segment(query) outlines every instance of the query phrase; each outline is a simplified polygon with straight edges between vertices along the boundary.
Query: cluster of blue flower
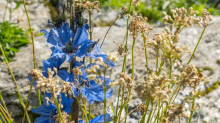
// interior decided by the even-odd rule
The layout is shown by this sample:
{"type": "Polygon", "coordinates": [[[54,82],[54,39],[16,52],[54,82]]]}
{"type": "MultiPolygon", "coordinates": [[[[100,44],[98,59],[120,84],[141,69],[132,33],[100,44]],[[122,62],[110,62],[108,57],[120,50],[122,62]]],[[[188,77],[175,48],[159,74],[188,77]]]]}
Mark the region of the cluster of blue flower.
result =
{"type": "MultiPolygon", "coordinates": [[[[86,23],[81,27],[78,26],[76,32],[75,30],[75,34],[67,22],[62,22],[62,25],[53,27],[49,32],[44,29],[40,32],[44,33],[46,38],[47,38],[47,42],[53,45],[51,48],[52,52],[51,57],[43,62],[43,68],[44,72],[42,73],[44,77],[48,78],[48,67],[53,71],[54,67],[57,69],[56,73],[60,78],[66,82],[72,83],[70,87],[72,87],[72,91],[77,95],[83,95],[87,99],[90,104],[92,104],[96,101],[105,101],[105,96],[103,86],[105,86],[108,90],[106,94],[106,99],[110,98],[113,94],[113,89],[111,89],[109,85],[111,81],[110,79],[103,76],[98,76],[102,83],[101,85],[94,81],[96,80],[88,79],[88,75],[85,70],[97,64],[91,63],[87,65],[84,64],[84,61],[75,61],[75,57],[83,58],[87,56],[94,59],[102,58],[104,63],[106,63],[110,68],[114,67],[114,63],[108,59],[108,55],[104,54],[101,54],[101,50],[98,43],[92,41],[88,39],[88,31],[89,27],[86,23]],[[74,74],[75,73],[70,73],[64,69],[60,69],[60,66],[64,63],[65,59],[68,62],[74,62],[74,67],[69,69],[77,68],[78,66],[81,71],[83,75],[77,75],[77,81],[74,74]],[[82,66],[84,67],[79,67],[82,66]]],[[[54,123],[56,119],[53,117],[59,114],[58,113],[56,105],[44,99],[47,98],[52,99],[52,93],[48,93],[46,92],[43,98],[44,100],[44,104],[35,109],[31,111],[42,116],[36,118],[35,123],[54,123]]],[[[61,111],[66,113],[69,115],[71,111],[71,106],[73,102],[73,98],[67,98],[64,92],[57,96],[57,99],[61,98],[61,105],[62,103],[61,111]]],[[[96,117],[92,120],[89,121],[89,123],[98,123],[104,121],[104,114],[96,117]]],[[[110,115],[106,113],[106,121],[110,121],[110,115]]],[[[29,76],[31,82],[33,77],[29,76]]],[[[37,85],[37,82],[35,80],[34,85],[37,85]]],[[[99,65],[101,69],[104,66],[99,65]]],[[[79,123],[83,123],[83,121],[79,121],[79,123]]]]}

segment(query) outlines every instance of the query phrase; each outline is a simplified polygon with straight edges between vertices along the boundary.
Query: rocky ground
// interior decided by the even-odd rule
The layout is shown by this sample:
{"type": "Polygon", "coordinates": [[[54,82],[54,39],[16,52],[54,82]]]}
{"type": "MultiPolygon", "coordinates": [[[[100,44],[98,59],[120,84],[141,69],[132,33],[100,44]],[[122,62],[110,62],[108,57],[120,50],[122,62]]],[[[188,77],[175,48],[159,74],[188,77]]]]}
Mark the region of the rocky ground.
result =
{"type": "MultiPolygon", "coordinates": [[[[212,77],[211,82],[205,86],[203,85],[198,88],[202,91],[205,91],[220,79],[220,37],[220,17],[213,17],[213,20],[207,28],[202,39],[194,57],[191,63],[192,63],[197,67],[204,72],[207,78],[212,77]]],[[[17,53],[10,65],[16,79],[22,96],[25,102],[29,90],[30,84],[27,78],[28,74],[33,68],[32,49],[31,45],[20,48],[20,52],[17,53]]],[[[199,108],[195,113],[193,118],[193,122],[198,123],[207,122],[220,123],[220,98],[220,87],[217,88],[203,96],[197,101],[199,108]]],[[[19,101],[16,96],[15,91],[15,86],[7,67],[6,63],[0,63],[0,90],[2,91],[5,102],[7,105],[9,110],[12,111],[12,115],[15,119],[15,121],[19,122],[20,117],[19,117],[22,112],[21,107],[19,101]]],[[[125,17],[123,17],[112,27],[107,36],[103,45],[102,50],[105,53],[109,53],[113,52],[117,50],[117,45],[123,41],[126,31],[124,23],[125,22],[125,17]],[[114,39],[116,43],[113,42],[114,39]]],[[[139,38],[135,45],[135,74],[136,82],[141,81],[146,74],[144,54],[143,49],[142,51],[143,43],[139,38]]],[[[51,53],[50,45],[46,43],[46,39],[44,36],[34,37],[35,41],[35,49],[37,61],[37,66],[42,70],[42,61],[48,59],[51,53]]],[[[196,26],[185,30],[181,33],[179,45],[188,45],[191,51],[193,50],[198,40],[203,28],[196,26]]],[[[47,26],[48,13],[42,14],[41,15],[40,10],[36,12],[30,10],[32,18],[31,20],[33,27],[37,27],[35,31],[42,29],[47,26]],[[34,16],[35,14],[41,17],[34,16]]],[[[95,27],[93,30],[93,40],[99,40],[100,45],[103,40],[104,36],[107,31],[109,27],[95,27]]],[[[114,11],[107,14],[99,14],[101,15],[94,14],[94,23],[97,22],[98,23],[102,17],[102,21],[104,20],[113,20],[117,17],[118,13],[114,11]]],[[[29,101],[29,110],[34,107],[38,105],[37,95],[35,90],[33,87],[29,101]]],[[[130,103],[129,111],[133,110],[138,104],[142,102],[137,96],[138,95],[134,92],[132,99],[130,103]]],[[[128,118],[127,123],[137,123],[142,115],[138,112],[133,112],[128,118]]],[[[113,70],[112,80],[114,80],[121,71],[122,61],[122,57],[116,65],[116,66],[113,70]]],[[[176,100],[177,103],[184,99],[185,95],[189,95],[190,91],[187,87],[183,90],[181,90],[176,100]]],[[[97,109],[92,113],[96,114],[102,110],[102,103],[98,103],[92,108],[97,109]]],[[[155,66],[153,63],[154,59],[154,55],[149,55],[149,66],[153,68],[155,66]]],[[[182,63],[184,66],[190,57],[190,54],[185,54],[182,59],[182,63]]],[[[161,32],[163,28],[155,27],[153,31],[150,34],[151,38],[155,33],[161,32]]],[[[128,58],[127,70],[131,69],[131,55],[129,55],[128,58]]],[[[113,106],[115,107],[117,98],[114,96],[109,99],[109,102],[113,102],[113,106]]],[[[128,49],[131,49],[132,41],[131,37],[129,37],[128,44],[128,49]]],[[[37,9],[44,9],[39,7],[43,7],[42,4],[34,7],[37,9]]],[[[117,94],[118,87],[114,88],[116,96],[117,94]]],[[[15,21],[17,16],[13,15],[15,21]]],[[[189,104],[185,107],[189,109],[189,104]]],[[[0,11],[0,19],[2,14],[1,13],[2,11],[0,11]]],[[[147,51],[152,51],[152,48],[147,51]]],[[[0,5],[0,9],[2,9],[1,4],[0,5]]],[[[23,11],[22,7],[20,11],[23,11]]],[[[23,14],[21,16],[25,18],[23,14]]],[[[123,116],[125,113],[123,110],[123,116]]]]}

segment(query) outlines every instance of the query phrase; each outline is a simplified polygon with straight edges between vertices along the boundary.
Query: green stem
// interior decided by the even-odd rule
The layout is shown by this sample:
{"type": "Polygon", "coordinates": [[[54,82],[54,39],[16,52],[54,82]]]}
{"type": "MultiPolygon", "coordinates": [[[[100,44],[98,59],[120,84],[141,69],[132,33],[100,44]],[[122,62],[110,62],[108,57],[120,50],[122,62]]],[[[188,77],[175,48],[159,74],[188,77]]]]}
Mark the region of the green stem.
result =
{"type": "Polygon", "coordinates": [[[116,119],[118,114],[118,109],[119,99],[121,90],[121,86],[120,84],[119,90],[117,102],[116,111],[116,116],[114,120],[114,123],[116,123],[116,119]]]}
{"type": "Polygon", "coordinates": [[[156,58],[157,56],[156,61],[156,74],[158,74],[159,73],[158,68],[158,63],[159,55],[158,57],[159,53],[159,48],[157,46],[157,54],[156,58]]]}
{"type": "MultiPolygon", "coordinates": [[[[36,63],[35,50],[34,41],[34,37],[32,29],[30,22],[29,16],[26,8],[25,1],[26,0],[23,0],[23,2],[25,10],[27,17],[30,30],[31,34],[32,44],[33,55],[34,69],[36,69],[36,63]]],[[[39,89],[37,95],[38,93],[38,97],[39,105],[41,105],[41,99],[40,92],[39,89]]],[[[31,87],[32,89],[32,86],[31,87]]]]}
{"type": "MultiPolygon", "coordinates": [[[[149,113],[147,123],[149,123],[151,116],[153,112],[153,109],[152,110],[151,108],[150,115],[149,113]]],[[[153,108],[153,100],[152,102],[152,108],[153,108]]]]}
{"type": "MultiPolygon", "coordinates": [[[[0,49],[4,57],[6,63],[11,74],[12,78],[15,83],[15,84],[17,91],[16,90],[18,98],[23,108],[25,109],[25,106],[21,95],[16,81],[11,69],[7,59],[3,50],[1,43],[0,44],[0,49]]],[[[27,111],[26,110],[25,114],[27,118],[29,123],[31,123],[30,119],[29,118],[27,111]]]]}
{"type": "Polygon", "coordinates": [[[4,122],[5,123],[7,123],[4,117],[1,112],[0,110],[0,115],[4,122]]]}
{"type": "Polygon", "coordinates": [[[187,123],[191,123],[192,118],[194,110],[195,101],[196,95],[193,95],[193,100],[191,112],[189,122],[187,123]]]}
{"type": "Polygon", "coordinates": [[[25,0],[23,0],[23,2],[25,10],[27,17],[30,30],[32,39],[32,44],[33,54],[34,68],[35,69],[36,69],[36,65],[35,60],[36,62],[35,57],[35,52],[34,41],[34,37],[32,29],[30,22],[30,21],[26,7],[25,2],[25,0]]]}
{"type": "Polygon", "coordinates": [[[132,74],[131,79],[134,79],[134,50],[135,40],[137,39],[133,38],[132,52],[132,74]]]}
{"type": "Polygon", "coordinates": [[[116,120],[120,121],[121,113],[123,108],[124,94],[125,88],[123,84],[122,90],[122,94],[121,99],[122,97],[121,102],[121,106],[118,114],[115,122],[116,122],[118,121],[116,120]],[[120,120],[118,120],[118,119],[119,119],[120,120]]]}
{"type": "Polygon", "coordinates": [[[9,114],[9,113],[4,100],[2,96],[2,92],[0,90],[0,98],[5,109],[8,114],[9,114]]]}
{"type": "MultiPolygon", "coordinates": [[[[142,36],[144,40],[144,42],[145,54],[146,64],[148,67],[148,57],[147,52],[146,41],[145,34],[143,32],[142,36]]],[[[148,77],[149,75],[149,70],[147,69],[148,77]]]]}
{"type": "Polygon", "coordinates": [[[106,107],[107,102],[106,99],[106,95],[107,91],[106,84],[106,68],[104,71],[104,89],[103,87],[104,91],[104,111],[103,109],[104,117],[104,123],[106,123],[106,112],[107,114],[106,107]]]}
{"type": "Polygon", "coordinates": [[[206,28],[206,26],[205,26],[202,32],[202,34],[201,34],[199,39],[197,43],[195,49],[194,47],[193,55],[192,53],[191,57],[188,62],[187,65],[189,64],[194,56],[194,55],[199,44],[203,35],[206,28]]]}
{"type": "MultiPolygon", "coordinates": [[[[89,28],[90,39],[92,42],[92,25],[91,16],[92,14],[89,10],[89,26],[90,30],[89,28]]],[[[92,58],[90,58],[90,63],[92,63],[92,58]]]]}
{"type": "MultiPolygon", "coordinates": [[[[180,84],[178,84],[178,85],[171,97],[168,104],[165,109],[164,112],[161,113],[161,120],[165,114],[166,116],[166,114],[168,107],[170,104],[173,98],[180,86],[180,84]]],[[[163,120],[162,121],[163,123],[163,120]]]]}
{"type": "MultiPolygon", "coordinates": [[[[131,92],[131,87],[129,90],[129,97],[127,102],[131,101],[130,100],[131,92]]],[[[128,113],[129,104],[129,102],[126,107],[126,117],[128,113]]],[[[126,118],[125,116],[125,123],[126,123],[127,116],[126,118]]]]}
{"type": "Polygon", "coordinates": [[[53,90],[53,94],[55,101],[55,102],[57,109],[58,113],[63,123],[65,123],[64,119],[63,119],[61,111],[60,106],[58,102],[57,97],[55,97],[55,91],[56,90],[52,89],[53,90]]]}
{"type": "Polygon", "coordinates": [[[91,104],[89,104],[89,120],[91,119],[91,115],[90,117],[91,113],[91,104]]]}
{"type": "Polygon", "coordinates": [[[172,76],[172,62],[171,53],[169,58],[170,64],[170,69],[169,78],[173,77],[172,76]]]}
{"type": "Polygon", "coordinates": [[[145,118],[149,107],[150,101],[149,99],[146,104],[146,106],[147,106],[145,110],[145,114],[143,116],[142,114],[141,123],[144,123],[145,122],[145,118]]]}
{"type": "Polygon", "coordinates": [[[24,112],[22,123],[24,123],[25,119],[25,112],[26,112],[28,107],[28,103],[31,91],[33,84],[34,80],[32,80],[30,89],[29,90],[28,97],[27,98],[25,107],[24,112]]]}

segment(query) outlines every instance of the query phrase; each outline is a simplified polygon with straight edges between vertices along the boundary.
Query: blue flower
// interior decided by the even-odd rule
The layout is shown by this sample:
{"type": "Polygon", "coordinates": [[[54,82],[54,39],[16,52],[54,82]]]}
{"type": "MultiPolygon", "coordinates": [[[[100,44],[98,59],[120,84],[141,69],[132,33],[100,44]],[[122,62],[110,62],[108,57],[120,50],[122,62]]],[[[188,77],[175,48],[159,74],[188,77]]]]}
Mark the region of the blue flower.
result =
{"type": "Polygon", "coordinates": [[[48,32],[45,30],[41,30],[42,33],[45,33],[45,37],[47,38],[47,42],[53,45],[53,46],[51,49],[53,52],[51,56],[60,55],[61,55],[65,57],[61,57],[65,59],[69,62],[75,57],[77,56],[83,58],[85,55],[90,49],[94,44],[94,42],[93,42],[88,39],[88,32],[87,34],[88,25],[86,24],[81,28],[78,27],[75,34],[73,32],[69,26],[69,24],[67,23],[63,23],[61,27],[62,28],[59,28],[55,27],[50,30],[50,32],[48,32]]]}
{"type": "MultiPolygon", "coordinates": [[[[104,114],[102,115],[96,116],[93,120],[89,120],[89,123],[99,123],[104,122],[104,114]]],[[[111,121],[110,116],[107,112],[106,117],[106,121],[111,121]]],[[[81,120],[77,123],[86,123],[81,121],[83,120],[81,120]]]]}
{"type": "MultiPolygon", "coordinates": [[[[102,85],[97,84],[94,80],[88,80],[87,75],[89,75],[85,72],[85,68],[86,69],[90,67],[95,64],[90,64],[86,67],[85,65],[84,68],[80,68],[82,72],[82,75],[79,75],[78,78],[79,81],[76,81],[73,73],[71,75],[70,73],[66,71],[62,71],[62,76],[60,73],[60,76],[64,81],[73,83],[72,85],[72,89],[73,91],[76,95],[81,94],[88,100],[90,104],[93,104],[95,100],[96,101],[104,101],[104,92],[103,88],[104,82],[104,77],[102,76],[99,77],[103,83],[102,84],[102,85]]],[[[110,98],[113,94],[113,89],[111,89],[109,85],[111,81],[109,78],[105,78],[106,84],[106,88],[108,88],[108,90],[106,94],[106,99],[110,98]]],[[[78,67],[82,65],[82,63],[76,61],[74,64],[75,64],[75,67],[78,67]]]]}
{"type": "MultiPolygon", "coordinates": [[[[43,115],[41,116],[37,118],[36,117],[35,123],[54,123],[54,121],[57,120],[53,117],[58,114],[56,105],[52,104],[53,103],[48,102],[48,106],[45,99],[47,96],[50,100],[52,96],[52,94],[51,93],[47,93],[47,91],[43,98],[44,100],[44,104],[35,109],[32,109],[32,112],[37,113],[35,114],[43,115]]],[[[63,111],[67,113],[68,114],[70,114],[71,110],[71,108],[70,108],[73,102],[73,99],[71,98],[67,98],[64,93],[61,93],[61,99],[62,99],[61,103],[63,106],[63,108],[61,110],[62,113],[63,111]]],[[[59,100],[60,96],[58,95],[57,99],[59,100]]]]}
{"type": "Polygon", "coordinates": [[[88,56],[94,59],[98,59],[99,57],[103,59],[103,63],[104,61],[109,67],[113,68],[115,65],[115,63],[109,60],[107,60],[108,56],[109,55],[103,54],[101,54],[101,50],[99,44],[98,43],[96,44],[95,45],[93,49],[89,54],[89,52],[85,54],[88,56]]]}
{"type": "MultiPolygon", "coordinates": [[[[48,68],[50,68],[53,72],[54,66],[57,70],[57,74],[59,75],[63,73],[61,72],[64,70],[59,70],[61,65],[62,65],[65,59],[62,58],[65,56],[60,55],[56,55],[44,61],[43,62],[43,68],[44,72],[42,72],[43,76],[47,78],[48,78],[48,68]]],[[[32,78],[29,73],[28,78],[31,82],[32,80],[32,78]]],[[[36,80],[33,84],[35,87],[37,83],[36,84],[36,80]]],[[[53,74],[56,75],[56,73],[53,74]]]]}

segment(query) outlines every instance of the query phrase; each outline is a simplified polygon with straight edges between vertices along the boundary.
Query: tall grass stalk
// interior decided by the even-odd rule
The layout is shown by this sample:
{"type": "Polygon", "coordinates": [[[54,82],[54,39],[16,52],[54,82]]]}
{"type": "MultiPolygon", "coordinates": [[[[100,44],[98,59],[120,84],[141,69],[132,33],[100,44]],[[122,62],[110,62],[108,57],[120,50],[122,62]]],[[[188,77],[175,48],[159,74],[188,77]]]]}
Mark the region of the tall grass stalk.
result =
{"type": "MultiPolygon", "coordinates": [[[[121,99],[122,97],[121,103],[121,107],[118,115],[118,106],[120,94],[121,88],[121,86],[120,84],[118,97],[117,101],[118,100],[117,102],[116,115],[115,123],[116,123],[119,116],[119,120],[120,122],[120,117],[123,107],[122,107],[124,96],[124,85],[121,85],[123,86],[122,89],[123,87],[122,94],[121,99]]],[[[127,49],[128,35],[129,28],[128,28],[130,16],[128,16],[127,19],[127,23],[126,38],[126,43],[124,49],[125,47],[125,53],[127,53],[127,49]]],[[[126,63],[127,59],[127,55],[124,55],[124,59],[122,68],[122,72],[126,73],[124,72],[126,72],[126,68],[127,64],[126,66],[127,61],[126,63]]],[[[130,15],[131,9],[132,0],[130,0],[128,11],[128,15],[129,13],[130,15]]]]}
{"type": "Polygon", "coordinates": [[[204,33],[206,28],[206,26],[205,26],[202,32],[202,34],[201,34],[199,39],[197,43],[195,48],[194,49],[193,53],[190,58],[188,62],[187,61],[187,66],[189,64],[194,56],[194,55],[199,44],[204,33]]]}
{"type": "MultiPolygon", "coordinates": [[[[200,42],[206,28],[206,26],[205,26],[202,32],[202,34],[201,34],[199,39],[197,43],[195,49],[194,47],[193,55],[192,53],[191,57],[188,62],[187,65],[189,64],[194,56],[196,50],[200,42]]],[[[193,100],[191,112],[189,122],[187,123],[190,123],[194,112],[194,108],[196,95],[194,94],[193,96],[193,100]]]]}
{"type": "MultiPolygon", "coordinates": [[[[25,106],[21,95],[19,89],[15,78],[13,74],[7,59],[3,50],[1,43],[0,44],[0,49],[4,57],[6,63],[11,74],[12,78],[15,83],[16,88],[17,92],[16,90],[17,96],[23,108],[24,110],[25,108],[25,106]]],[[[31,123],[29,116],[26,110],[25,114],[29,123],[31,123]]]]}
{"type": "MultiPolygon", "coordinates": [[[[24,111],[24,115],[27,110],[28,104],[28,103],[31,91],[33,84],[34,80],[32,80],[30,89],[28,95],[26,102],[25,108],[26,107],[24,111]]],[[[24,123],[25,119],[25,114],[23,117],[22,123],[24,123]]]]}
{"type": "Polygon", "coordinates": [[[2,92],[0,90],[0,98],[5,109],[8,114],[9,114],[9,113],[4,100],[2,96],[2,92]]]}
{"type": "MultiPolygon", "coordinates": [[[[56,95],[55,90],[55,89],[52,89],[54,98],[55,99],[55,103],[57,108],[58,113],[63,123],[65,123],[64,118],[63,120],[62,113],[60,108],[60,104],[59,104],[56,96],[54,95],[56,95]]],[[[60,97],[61,99],[61,94],[60,97]]]]}
{"type": "Polygon", "coordinates": [[[1,111],[0,110],[0,115],[4,122],[5,123],[7,123],[1,111]]]}

